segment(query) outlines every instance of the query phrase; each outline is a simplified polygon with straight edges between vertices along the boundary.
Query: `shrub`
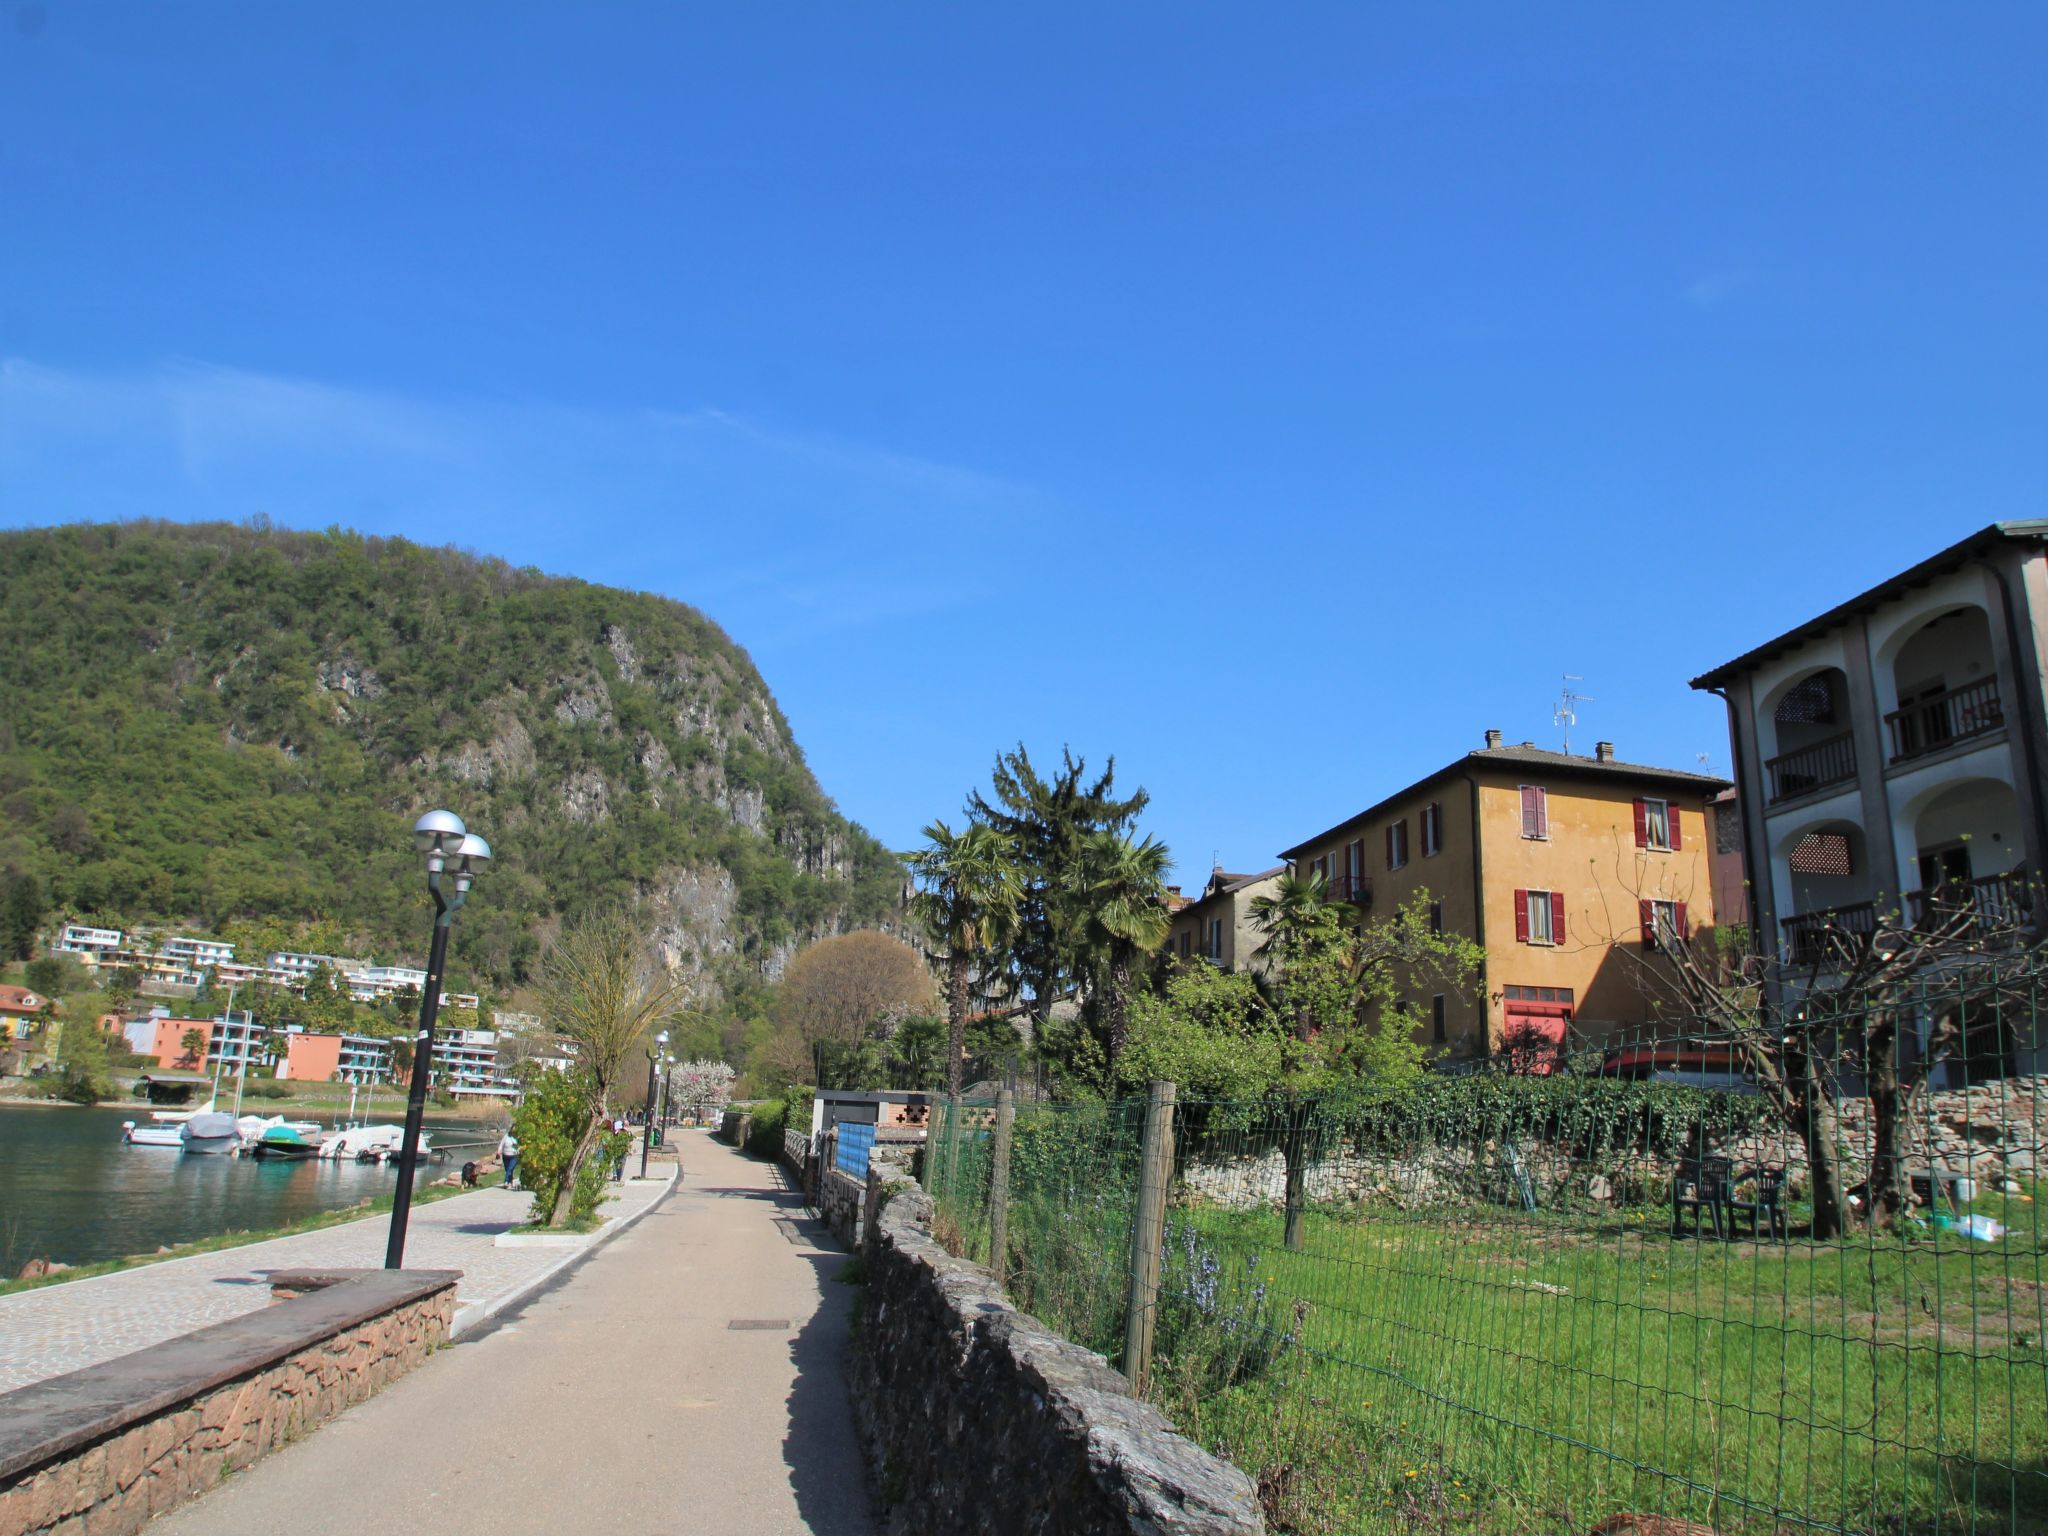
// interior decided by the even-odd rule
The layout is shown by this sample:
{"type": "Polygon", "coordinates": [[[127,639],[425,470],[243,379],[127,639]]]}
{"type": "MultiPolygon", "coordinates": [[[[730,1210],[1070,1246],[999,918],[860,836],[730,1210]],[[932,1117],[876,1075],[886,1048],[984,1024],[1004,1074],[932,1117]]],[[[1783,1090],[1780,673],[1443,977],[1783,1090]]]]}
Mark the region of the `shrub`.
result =
{"type": "Polygon", "coordinates": [[[561,1198],[571,1159],[588,1122],[586,1089],[576,1073],[542,1073],[529,1088],[525,1098],[513,1115],[513,1133],[520,1147],[520,1179],[535,1196],[532,1218],[538,1225],[550,1222],[561,1198]]]}
{"type": "Polygon", "coordinates": [[[770,1101],[754,1109],[745,1146],[746,1150],[756,1156],[772,1160],[780,1157],[783,1143],[783,1134],[787,1121],[787,1103],[783,1101],[770,1101]]]}

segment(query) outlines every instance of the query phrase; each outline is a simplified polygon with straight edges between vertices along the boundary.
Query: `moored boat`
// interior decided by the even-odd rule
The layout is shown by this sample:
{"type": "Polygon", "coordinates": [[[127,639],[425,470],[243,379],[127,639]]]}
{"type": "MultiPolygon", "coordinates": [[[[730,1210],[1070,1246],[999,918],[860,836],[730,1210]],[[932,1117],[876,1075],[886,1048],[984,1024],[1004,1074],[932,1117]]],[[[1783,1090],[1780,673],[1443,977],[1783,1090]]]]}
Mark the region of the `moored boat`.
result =
{"type": "Polygon", "coordinates": [[[253,1155],[259,1158],[309,1159],[321,1155],[322,1148],[320,1142],[302,1134],[292,1126],[278,1125],[265,1130],[253,1147],[253,1155]]]}
{"type": "MultiPolygon", "coordinates": [[[[325,1158],[365,1161],[382,1161],[397,1157],[403,1142],[403,1127],[394,1125],[353,1126],[328,1138],[322,1147],[320,1155],[325,1158]]],[[[423,1157],[430,1151],[429,1138],[423,1130],[419,1140],[419,1152],[423,1157]]]]}
{"type": "Polygon", "coordinates": [[[218,1155],[234,1153],[240,1147],[240,1137],[234,1117],[227,1114],[210,1112],[195,1115],[184,1123],[179,1132],[184,1150],[189,1153],[218,1155]]]}
{"type": "Polygon", "coordinates": [[[182,1125],[139,1125],[133,1121],[123,1121],[123,1141],[127,1144],[137,1146],[183,1148],[182,1125]]]}

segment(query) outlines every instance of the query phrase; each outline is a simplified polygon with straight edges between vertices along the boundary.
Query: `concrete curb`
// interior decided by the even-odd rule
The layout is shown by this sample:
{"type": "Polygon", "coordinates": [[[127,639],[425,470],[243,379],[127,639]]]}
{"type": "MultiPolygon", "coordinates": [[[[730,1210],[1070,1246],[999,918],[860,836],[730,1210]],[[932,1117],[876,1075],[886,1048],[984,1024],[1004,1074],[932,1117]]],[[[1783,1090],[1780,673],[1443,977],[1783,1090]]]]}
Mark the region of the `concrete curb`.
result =
{"type": "Polygon", "coordinates": [[[630,1215],[608,1223],[583,1244],[564,1254],[562,1258],[503,1294],[459,1308],[450,1329],[449,1342],[458,1342],[466,1335],[504,1310],[530,1297],[559,1277],[563,1272],[584,1261],[643,1217],[660,1207],[673,1193],[679,1181],[680,1163],[668,1165],[666,1187],[642,1208],[630,1215]]]}

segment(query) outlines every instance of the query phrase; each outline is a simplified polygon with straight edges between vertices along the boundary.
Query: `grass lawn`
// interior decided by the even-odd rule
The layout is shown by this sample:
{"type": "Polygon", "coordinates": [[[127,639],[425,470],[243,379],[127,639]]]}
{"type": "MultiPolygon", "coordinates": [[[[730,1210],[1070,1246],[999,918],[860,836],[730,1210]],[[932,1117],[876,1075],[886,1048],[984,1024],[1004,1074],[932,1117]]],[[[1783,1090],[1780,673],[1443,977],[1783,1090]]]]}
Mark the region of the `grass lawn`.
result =
{"type": "MultiPolygon", "coordinates": [[[[1311,1213],[1302,1253],[1284,1249],[1278,1212],[1181,1205],[1171,1213],[1153,1395],[1180,1426],[1257,1477],[1278,1529],[1309,1534],[1402,1528],[1581,1533],[1617,1511],[1659,1512],[1706,1522],[1723,1532],[1982,1530],[2048,1532],[2048,1290],[2038,1190],[1978,1199],[2009,1231],[1989,1245],[1952,1234],[1815,1244],[1773,1243],[1671,1237],[1667,1210],[1549,1216],[1487,1207],[1406,1212],[1381,1205],[1311,1213]]],[[[1120,1351],[1127,1210],[1025,1201],[1012,1208],[1018,1303],[1114,1359],[1120,1351]]],[[[985,1230],[953,1231],[970,1251],[986,1246],[985,1230]]]]}

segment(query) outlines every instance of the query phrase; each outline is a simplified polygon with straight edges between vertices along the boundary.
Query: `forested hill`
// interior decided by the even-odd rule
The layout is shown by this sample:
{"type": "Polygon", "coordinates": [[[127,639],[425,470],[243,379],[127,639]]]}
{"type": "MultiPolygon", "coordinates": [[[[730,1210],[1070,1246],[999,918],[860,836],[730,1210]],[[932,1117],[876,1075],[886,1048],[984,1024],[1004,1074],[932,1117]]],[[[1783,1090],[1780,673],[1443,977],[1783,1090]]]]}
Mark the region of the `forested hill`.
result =
{"type": "Polygon", "coordinates": [[[312,937],[418,963],[429,913],[408,830],[421,809],[446,804],[491,842],[498,856],[456,928],[456,967],[494,990],[522,981],[552,920],[608,898],[643,898],[679,961],[760,967],[800,937],[872,920],[896,907],[901,870],[875,839],[841,817],[814,780],[771,693],[746,654],[701,613],[674,601],[516,569],[498,560],[344,532],[294,533],[253,526],[134,523],[0,533],[0,869],[33,873],[54,907],[122,922],[177,922],[251,942],[312,937]]]}

